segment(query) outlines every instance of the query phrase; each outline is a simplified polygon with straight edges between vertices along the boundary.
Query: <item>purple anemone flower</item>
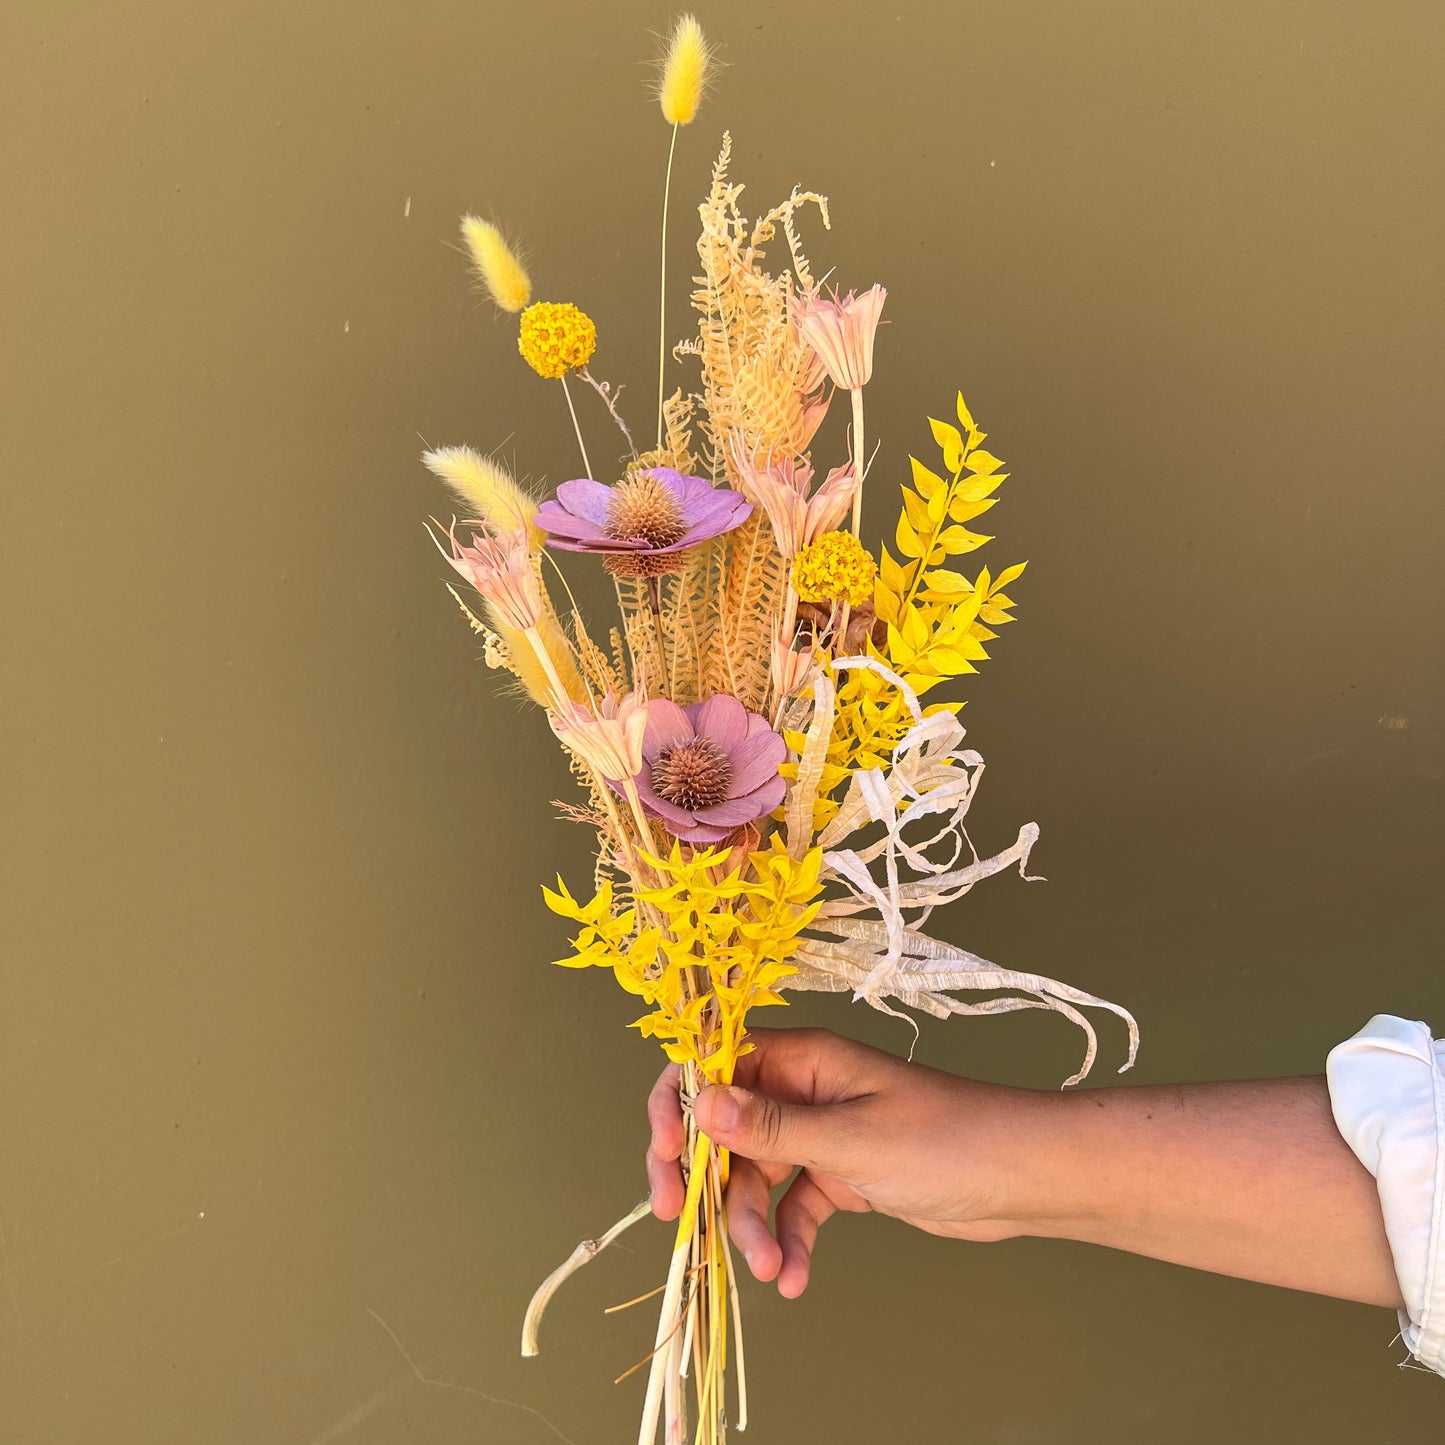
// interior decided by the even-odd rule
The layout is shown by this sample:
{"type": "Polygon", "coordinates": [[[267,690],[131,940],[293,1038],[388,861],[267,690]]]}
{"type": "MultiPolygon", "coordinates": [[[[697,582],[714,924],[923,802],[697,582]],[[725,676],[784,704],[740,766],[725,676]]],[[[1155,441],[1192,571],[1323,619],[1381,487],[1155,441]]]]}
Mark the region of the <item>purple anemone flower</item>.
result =
{"type": "Polygon", "coordinates": [[[734,696],[720,694],[685,708],[667,699],[650,699],[643,743],[643,767],[635,782],[645,809],[660,819],[677,839],[693,843],[718,843],[738,828],[769,813],[783,801],[786,785],[778,770],[787,755],[786,743],[761,715],[748,712],[734,696]]]}
{"type": "Polygon", "coordinates": [[[686,550],[741,525],[754,509],[741,494],[664,466],[634,472],[621,482],[611,486],[587,478],[560,483],[555,499],[543,503],[535,517],[536,525],[549,534],[549,544],[559,549],[599,554],[612,574],[624,577],[654,577],[680,570],[686,550]]]}

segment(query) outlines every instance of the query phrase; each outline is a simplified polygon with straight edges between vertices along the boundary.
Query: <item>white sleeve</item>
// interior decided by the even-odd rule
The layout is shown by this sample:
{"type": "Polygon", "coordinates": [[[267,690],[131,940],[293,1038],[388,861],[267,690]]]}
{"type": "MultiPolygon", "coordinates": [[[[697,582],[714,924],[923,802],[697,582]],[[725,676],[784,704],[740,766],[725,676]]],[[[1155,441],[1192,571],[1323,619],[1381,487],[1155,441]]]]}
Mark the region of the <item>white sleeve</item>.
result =
{"type": "Polygon", "coordinates": [[[1327,1079],[1334,1117],[1344,1139],[1377,1180],[1385,1225],[1406,1310],[1400,1316],[1403,1340],[1413,1356],[1428,1368],[1445,1375],[1445,1041],[1436,1042],[1425,1024],[1378,1014],[1357,1034],[1334,1048],[1327,1059],[1327,1079]]]}

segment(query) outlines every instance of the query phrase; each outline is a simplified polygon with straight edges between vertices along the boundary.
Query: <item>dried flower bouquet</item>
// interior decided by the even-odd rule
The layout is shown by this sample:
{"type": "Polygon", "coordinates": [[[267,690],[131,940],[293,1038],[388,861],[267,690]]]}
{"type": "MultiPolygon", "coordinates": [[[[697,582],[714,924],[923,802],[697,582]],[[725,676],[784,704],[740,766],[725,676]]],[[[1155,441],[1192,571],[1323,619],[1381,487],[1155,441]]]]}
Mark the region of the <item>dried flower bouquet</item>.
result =
{"type": "MultiPolygon", "coordinates": [[[[861,492],[874,469],[865,450],[864,405],[885,289],[829,295],[809,271],[796,223],[807,206],[828,226],[826,198],[798,190],[752,223],[742,215],[726,136],[703,204],[693,294],[699,332],[672,353],[697,364],[697,389],[665,396],[666,342],[661,332],[655,445],[640,453],[609,385],[589,372],[597,328],[575,304],[531,300],[531,280],[494,225],[467,216],[462,238],[493,301],[519,317],[519,351],[537,374],[561,382],[586,472],[539,503],[493,461],[463,446],[427,452],[424,462],[453,490],[462,514],[433,539],[479,602],[452,591],[494,666],[512,673],[567,751],[586,799],[567,813],[597,831],[597,868],[590,895],[545,889],[547,905],[578,926],[566,967],[604,966],[647,1009],[634,1025],[680,1064],[684,1105],[708,1082],[727,1083],[749,1046],[748,1015],[796,990],[846,991],[891,1014],[908,1007],[939,1017],[1047,1008],[1071,1018],[1087,1035],[1081,1079],[1096,1055],[1085,1006],[1110,1008],[1127,1022],[1131,1063],[1138,1033],[1127,1011],[1050,978],[1004,969],[922,932],[932,912],[1003,869],[1025,871],[1038,827],[1026,823],[1008,848],[980,858],[964,828],[984,762],[965,742],[956,702],[922,701],[941,684],[973,672],[1015,607],[1008,593],[1024,564],[964,575],[955,562],[992,539],[971,530],[1007,476],[959,394],[953,420],[928,422],[942,461],[911,458],[892,544],[871,555],[860,540],[861,492]],[[618,473],[596,475],[585,453],[569,377],[590,386],[619,428],[628,454],[618,473]],[[600,630],[583,618],[557,565],[559,552],[605,568],[615,582],[618,617],[600,630]],[[851,409],[847,455],[819,480],[809,448],[840,391],[851,409]],[[764,265],[781,232],[785,261],[773,272],[764,265]]],[[[686,1190],[650,1356],[639,1440],[714,1444],[747,1422],[747,1398],[736,1280],[725,1224],[728,1157],[690,1122],[686,1190]],[[730,1411],[723,1388],[731,1349],[736,1403],[730,1411]]],[[[695,117],[708,76],[709,52],[695,20],[676,24],[661,73],[660,102],[673,134],[695,117]]],[[[597,1240],[585,1241],[539,1290],[524,1324],[523,1353],[534,1353],[542,1310],[565,1277],[647,1211],[644,1203],[597,1240]]],[[[663,256],[672,160],[663,205],[663,256]]]]}

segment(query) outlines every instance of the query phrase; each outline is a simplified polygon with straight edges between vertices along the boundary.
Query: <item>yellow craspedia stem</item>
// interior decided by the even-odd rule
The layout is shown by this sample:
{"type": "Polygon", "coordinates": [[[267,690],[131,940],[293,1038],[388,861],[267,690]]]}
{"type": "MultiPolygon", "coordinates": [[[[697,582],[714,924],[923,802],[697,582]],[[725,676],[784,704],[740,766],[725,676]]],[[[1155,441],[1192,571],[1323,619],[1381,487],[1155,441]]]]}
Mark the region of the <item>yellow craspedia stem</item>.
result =
{"type": "Polygon", "coordinates": [[[711,62],[711,54],[698,21],[690,13],[679,17],[674,26],[664,60],[659,99],[665,119],[672,125],[687,125],[695,118],[705,89],[711,62]]]}
{"type": "Polygon", "coordinates": [[[595,351],[597,335],[595,323],[573,303],[537,302],[522,312],[518,345],[521,355],[538,374],[549,379],[563,378],[567,372],[584,366],[595,351]]]}
{"type": "Polygon", "coordinates": [[[794,560],[793,585],[801,601],[817,603],[840,601],[856,606],[872,598],[877,568],[873,558],[851,533],[836,531],[827,533],[803,549],[794,560]]]}
{"type": "Polygon", "coordinates": [[[461,219],[462,237],[473,265],[495,303],[504,311],[515,313],[526,307],[531,297],[531,281],[520,261],[507,244],[497,226],[468,214],[461,219]]]}

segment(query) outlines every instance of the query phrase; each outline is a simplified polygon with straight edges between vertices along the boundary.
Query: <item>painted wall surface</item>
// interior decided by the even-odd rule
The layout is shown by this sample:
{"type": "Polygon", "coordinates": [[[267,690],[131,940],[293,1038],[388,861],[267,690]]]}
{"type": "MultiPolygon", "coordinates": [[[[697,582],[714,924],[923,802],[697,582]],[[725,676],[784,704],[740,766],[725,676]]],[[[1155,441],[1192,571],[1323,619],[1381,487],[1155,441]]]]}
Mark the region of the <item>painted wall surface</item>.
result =
{"type": "MultiPolygon", "coordinates": [[[[539,1361],[516,1358],[520,1310],[540,1277],[639,1197],[645,1089],[658,1064],[610,980],[549,968],[565,934],[536,891],[556,870],[583,877],[589,839],[548,809],[569,780],[541,718],[498,693],[449,597],[421,522],[445,502],[417,461],[424,443],[502,447],[533,480],[571,476],[575,450],[556,387],[529,374],[451,247],[461,211],[490,211],[528,239],[540,293],[584,303],[602,332],[596,369],[652,405],[657,218],[667,138],[641,64],[670,13],[652,4],[8,1],[0,105],[4,666],[0,1082],[0,1437],[26,1445],[628,1441],[641,1383],[610,1384],[649,1344],[646,1312],[600,1313],[660,1281],[667,1231],[644,1225],[554,1304],[539,1361]]],[[[1441,960],[1441,372],[1445,32],[1435,2],[734,3],[701,10],[729,68],[678,148],[673,275],[688,275],[691,213],[725,125],[754,206],[801,182],[832,197],[833,231],[808,230],[817,269],[891,291],[868,413],[883,476],[897,475],[960,385],[1012,470],[992,552],[1032,562],[994,661],[968,688],[970,736],[991,764],[974,817],[980,847],[1037,818],[1042,885],[1000,878],[948,917],[949,938],[1130,1004],[1145,1030],[1139,1081],[1320,1072],[1327,1048],[1382,1009],[1445,1024],[1441,960]]],[[[756,1441],[1373,1443],[1434,1438],[1440,1382],[1397,1370],[1393,1316],[1056,1242],[963,1247],[852,1216],[829,1225],[804,1299],[747,1289],[756,1441]]],[[[1047,1088],[1075,1065],[1079,1039],[1062,1020],[1024,1016],[925,1024],[919,1057],[958,1071],[1047,1088]]],[[[842,1000],[803,1000],[795,1014],[903,1051],[907,1032],[842,1000]]],[[[897,504],[879,487],[867,512],[875,536],[897,504]]]]}

